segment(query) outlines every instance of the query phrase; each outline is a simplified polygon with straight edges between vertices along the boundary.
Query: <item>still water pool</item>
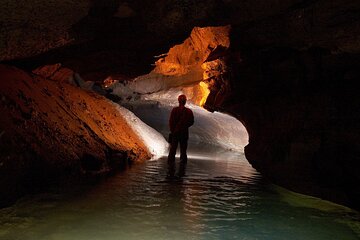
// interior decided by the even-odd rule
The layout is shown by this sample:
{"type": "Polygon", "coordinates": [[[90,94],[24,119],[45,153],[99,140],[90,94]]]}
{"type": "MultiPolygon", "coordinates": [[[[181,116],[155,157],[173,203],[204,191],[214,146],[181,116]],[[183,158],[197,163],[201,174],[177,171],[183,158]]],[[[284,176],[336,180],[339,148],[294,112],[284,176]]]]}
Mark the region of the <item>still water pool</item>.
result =
{"type": "Polygon", "coordinates": [[[58,187],[45,193],[29,196],[18,201],[14,206],[0,210],[0,240],[71,240],[164,239],[242,239],[246,240],[265,239],[297,239],[306,240],[335,239],[344,240],[359,239],[359,213],[346,208],[317,199],[292,193],[270,184],[261,177],[247,162],[242,154],[207,147],[206,152],[191,152],[187,169],[187,174],[182,180],[170,181],[166,180],[166,162],[164,158],[133,166],[127,170],[96,184],[75,184],[62,189],[58,187]]]}

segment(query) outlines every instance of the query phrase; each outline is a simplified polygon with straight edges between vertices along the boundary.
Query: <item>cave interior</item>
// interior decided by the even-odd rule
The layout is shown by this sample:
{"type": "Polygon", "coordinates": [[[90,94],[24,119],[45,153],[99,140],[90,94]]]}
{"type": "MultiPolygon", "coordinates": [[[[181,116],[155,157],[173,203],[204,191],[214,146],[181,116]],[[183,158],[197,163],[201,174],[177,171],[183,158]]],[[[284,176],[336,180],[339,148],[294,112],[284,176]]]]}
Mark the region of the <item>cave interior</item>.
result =
{"type": "Polygon", "coordinates": [[[123,118],[127,113],[113,105],[114,101],[135,110],[134,101],[145,98],[168,100],[180,92],[185,93],[194,107],[209,113],[225,113],[241,122],[241,135],[232,136],[228,142],[218,138],[217,143],[232,144],[230,148],[240,148],[251,165],[269,180],[288,189],[345,205],[355,209],[360,209],[360,97],[357,84],[360,78],[360,3],[356,0],[310,0],[262,1],[209,0],[189,1],[168,0],[154,1],[89,0],[73,1],[18,1],[2,0],[0,23],[1,28],[0,63],[0,104],[2,115],[0,122],[0,190],[5,197],[1,199],[0,206],[7,206],[28,191],[30,185],[38,185],[56,176],[77,174],[91,176],[103,175],[129,162],[143,161],[162,151],[165,142],[159,150],[150,150],[123,118]]]}

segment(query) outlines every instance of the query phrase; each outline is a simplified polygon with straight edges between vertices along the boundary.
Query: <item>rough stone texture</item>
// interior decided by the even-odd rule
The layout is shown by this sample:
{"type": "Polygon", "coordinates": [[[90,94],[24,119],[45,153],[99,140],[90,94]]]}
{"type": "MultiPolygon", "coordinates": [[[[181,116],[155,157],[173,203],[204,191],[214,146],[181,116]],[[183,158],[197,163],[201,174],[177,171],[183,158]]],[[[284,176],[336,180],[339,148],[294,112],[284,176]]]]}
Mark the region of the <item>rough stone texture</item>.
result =
{"type": "MultiPolygon", "coordinates": [[[[156,65],[154,72],[165,75],[184,75],[194,68],[198,69],[202,72],[201,66],[215,49],[219,47],[228,48],[230,44],[229,34],[230,30],[230,25],[225,27],[211,27],[199,28],[197,27],[193,29],[189,37],[182,43],[171,48],[165,57],[159,59],[155,64],[156,65]]],[[[198,79],[202,79],[202,75],[198,79]]]]}
{"type": "Polygon", "coordinates": [[[234,52],[234,59],[241,55],[241,61],[232,60],[232,85],[233,95],[228,95],[222,105],[213,107],[228,111],[236,115],[245,125],[249,133],[249,144],[245,149],[246,157],[255,168],[275,182],[294,190],[317,196],[354,207],[359,209],[360,195],[359,178],[360,164],[360,112],[359,108],[360,100],[356,86],[360,78],[360,54],[334,54],[324,49],[312,49],[300,51],[289,48],[273,48],[269,47],[249,49],[238,53],[234,52]]]}
{"type": "MultiPolygon", "coordinates": [[[[0,60],[11,59],[30,56],[61,46],[94,40],[99,43],[105,43],[115,51],[117,45],[125,44],[131,46],[135,45],[139,47],[143,45],[152,46],[162,44],[162,49],[167,49],[170,40],[189,33],[196,26],[222,25],[230,24],[242,27],[241,36],[243,43],[266,45],[272,44],[289,46],[290,45],[300,48],[323,45],[335,51],[355,52],[360,50],[359,36],[360,28],[359,20],[360,4],[357,0],[286,0],[282,1],[274,0],[245,0],[241,1],[233,0],[201,0],[197,1],[183,0],[162,0],[158,1],[144,0],[123,1],[119,0],[46,1],[40,0],[22,1],[1,0],[0,24],[1,28],[0,60]]],[[[102,48],[107,56],[108,49],[102,48]]]]}
{"type": "Polygon", "coordinates": [[[212,107],[229,111],[238,117],[245,125],[249,133],[250,142],[245,151],[247,158],[254,167],[276,183],[297,191],[321,197],[359,209],[360,197],[360,160],[359,156],[360,138],[360,112],[358,107],[360,99],[356,89],[357,83],[360,79],[359,44],[360,31],[359,16],[360,3],[355,1],[302,1],[301,4],[293,5],[286,11],[257,20],[251,23],[234,26],[231,39],[231,83],[233,94],[226,97],[225,103],[212,107]]]}
{"type": "MultiPolygon", "coordinates": [[[[121,74],[132,77],[147,73],[151,70],[149,63],[153,62],[152,56],[163,53],[186,38],[194,26],[232,25],[231,50],[226,61],[229,65],[228,74],[224,82],[228,82],[233,93],[219,94],[221,87],[213,88],[207,103],[208,108],[229,111],[245,123],[250,135],[250,143],[246,150],[247,157],[258,170],[278,183],[296,190],[344,203],[359,208],[359,125],[359,98],[356,85],[359,80],[360,20],[360,2],[356,0],[241,0],[158,0],[135,0],[126,2],[118,0],[93,0],[88,7],[75,8],[72,1],[67,2],[71,17],[62,18],[69,24],[62,25],[62,20],[54,17],[56,11],[45,11],[46,20],[39,21],[47,26],[52,26],[52,19],[62,26],[71,26],[67,31],[47,28],[41,32],[48,36],[59,36],[66,40],[69,32],[75,46],[64,47],[39,56],[10,63],[31,70],[47,64],[60,63],[80,74],[87,80],[102,80],[110,75],[121,74]],[[221,101],[216,101],[211,96],[224,96],[221,101]]],[[[23,56],[29,57],[48,48],[34,47],[34,51],[24,51],[24,55],[12,54],[21,52],[34,42],[28,36],[40,31],[22,27],[27,20],[31,23],[35,17],[30,11],[20,12],[26,7],[18,7],[18,1],[11,1],[11,9],[5,7],[6,13],[0,15],[2,36],[11,36],[12,41],[0,39],[1,59],[23,56]],[[9,18],[9,14],[16,16],[16,21],[9,18]]],[[[40,46],[48,46],[51,41],[46,38],[35,37],[40,46]]],[[[25,1],[36,10],[40,5],[35,1],[25,1]]],[[[47,6],[56,3],[52,1],[47,6]]],[[[49,10],[54,7],[45,7],[49,10]]]]}
{"type": "Polygon", "coordinates": [[[87,15],[90,7],[90,0],[80,0],[76,1],[70,0],[59,1],[37,0],[30,1],[26,0],[0,0],[0,7],[0,60],[28,57],[59,47],[69,44],[74,40],[69,31],[72,25],[87,15]]]}
{"type": "Polygon", "coordinates": [[[291,11],[287,11],[275,16],[267,18],[258,22],[251,27],[247,27],[243,34],[244,43],[247,42],[251,44],[262,45],[291,46],[300,49],[315,47],[323,47],[330,50],[335,53],[344,52],[359,52],[360,48],[359,40],[360,34],[360,19],[359,15],[360,9],[360,3],[357,1],[329,1],[323,0],[321,1],[303,1],[297,5],[292,6],[291,11]]]}
{"type": "Polygon", "coordinates": [[[193,102],[198,103],[202,102],[203,96],[205,101],[207,96],[203,90],[203,85],[207,93],[210,85],[215,87],[215,82],[221,79],[221,75],[225,69],[224,61],[219,59],[223,56],[230,45],[230,26],[223,26],[221,27],[207,27],[201,28],[197,27],[193,29],[189,37],[184,40],[181,44],[178,44],[171,48],[167,53],[157,56],[158,60],[155,63],[155,68],[148,74],[140,76],[127,84],[133,91],[142,94],[151,93],[176,87],[188,87],[186,91],[190,93],[193,87],[193,91],[201,95],[191,94],[193,102]],[[198,86],[201,81],[202,85],[198,86]]]}
{"type": "Polygon", "coordinates": [[[103,174],[120,167],[126,162],[131,160],[135,161],[144,160],[149,157],[148,151],[125,121],[108,100],[94,93],[85,91],[64,83],[47,80],[41,77],[30,75],[16,68],[0,65],[0,107],[1,111],[0,128],[1,135],[0,140],[0,206],[13,199],[18,195],[38,185],[43,181],[66,174],[84,174],[96,175],[103,174]]]}
{"type": "Polygon", "coordinates": [[[56,81],[65,83],[69,83],[74,76],[75,72],[72,70],[67,68],[63,68],[61,64],[59,62],[58,64],[48,65],[42,66],[33,70],[32,72],[37,75],[47,79],[50,79],[56,81]]]}

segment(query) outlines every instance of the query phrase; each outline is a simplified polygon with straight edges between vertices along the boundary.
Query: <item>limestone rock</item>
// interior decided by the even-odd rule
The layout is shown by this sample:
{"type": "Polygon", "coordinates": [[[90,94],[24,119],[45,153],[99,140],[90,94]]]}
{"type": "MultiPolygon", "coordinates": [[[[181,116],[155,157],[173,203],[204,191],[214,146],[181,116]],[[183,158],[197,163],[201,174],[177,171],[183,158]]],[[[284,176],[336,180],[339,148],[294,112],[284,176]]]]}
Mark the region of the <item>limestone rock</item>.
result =
{"type": "Polygon", "coordinates": [[[32,76],[16,68],[0,65],[0,86],[0,107],[1,111],[0,128],[1,135],[0,140],[0,195],[7,198],[0,201],[1,205],[27,190],[29,184],[39,185],[35,181],[47,181],[47,179],[72,173],[77,175],[86,174],[98,175],[106,173],[121,166],[121,161],[141,161],[150,157],[148,150],[110,101],[101,96],[61,82],[50,81],[38,76],[32,76]],[[117,160],[112,157],[119,153],[124,157],[117,160]]]}

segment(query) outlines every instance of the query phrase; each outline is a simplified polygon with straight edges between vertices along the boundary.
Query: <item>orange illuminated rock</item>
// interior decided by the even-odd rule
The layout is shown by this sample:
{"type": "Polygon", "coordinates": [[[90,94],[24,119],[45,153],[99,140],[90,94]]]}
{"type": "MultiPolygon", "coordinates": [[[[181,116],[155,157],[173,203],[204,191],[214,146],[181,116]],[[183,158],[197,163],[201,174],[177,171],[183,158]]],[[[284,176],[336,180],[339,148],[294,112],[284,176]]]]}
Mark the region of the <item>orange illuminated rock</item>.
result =
{"type": "Polygon", "coordinates": [[[215,79],[223,73],[226,65],[223,61],[219,59],[230,46],[229,34],[230,32],[230,26],[221,26],[219,27],[209,27],[201,28],[197,27],[193,29],[189,38],[185,40],[183,44],[172,47],[166,57],[157,61],[154,71],[165,75],[185,75],[188,79],[185,81],[198,82],[183,90],[192,96],[190,99],[193,103],[203,107],[210,93],[210,79],[215,79]]]}
{"type": "Polygon", "coordinates": [[[56,81],[63,82],[69,82],[70,80],[73,76],[75,72],[72,70],[68,68],[64,68],[60,63],[57,63],[57,64],[41,66],[32,71],[33,73],[42,77],[56,81]]]}
{"type": "Polygon", "coordinates": [[[155,63],[155,67],[153,71],[146,75],[141,76],[137,78],[129,84],[130,88],[134,91],[142,94],[147,93],[151,93],[175,87],[181,87],[193,103],[203,106],[205,103],[210,92],[209,88],[211,80],[216,81],[226,70],[226,65],[222,57],[226,56],[226,52],[230,45],[230,41],[229,37],[231,26],[220,26],[218,27],[203,27],[205,28],[195,27],[192,31],[190,37],[186,39],[183,43],[172,47],[167,54],[161,54],[155,63]]]}
{"type": "MultiPolygon", "coordinates": [[[[229,34],[230,32],[230,26],[222,26],[218,27],[203,27],[205,28],[195,27],[192,31],[190,37],[185,40],[182,44],[172,47],[164,58],[159,59],[156,63],[156,66],[154,72],[166,75],[182,75],[187,74],[192,71],[203,73],[201,66],[205,62],[212,52],[220,46],[225,49],[230,46],[229,34]]],[[[195,79],[197,80],[202,79],[202,75],[195,79]]]]}
{"type": "Polygon", "coordinates": [[[94,175],[105,173],[120,166],[122,162],[143,160],[150,157],[148,150],[109,100],[94,93],[85,91],[68,84],[54,81],[50,81],[38,76],[33,77],[17,68],[0,65],[0,110],[1,114],[0,125],[0,195],[10,197],[19,192],[29,179],[44,178],[65,172],[84,173],[94,175]]]}

